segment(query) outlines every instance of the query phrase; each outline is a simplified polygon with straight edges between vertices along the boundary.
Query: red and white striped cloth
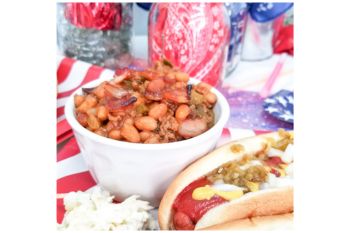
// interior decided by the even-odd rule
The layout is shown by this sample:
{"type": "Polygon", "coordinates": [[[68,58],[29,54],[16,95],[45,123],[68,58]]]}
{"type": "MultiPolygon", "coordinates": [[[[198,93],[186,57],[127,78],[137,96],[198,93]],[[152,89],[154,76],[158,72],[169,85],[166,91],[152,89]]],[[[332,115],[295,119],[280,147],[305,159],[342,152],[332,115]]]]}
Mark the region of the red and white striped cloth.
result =
{"type": "MultiPolygon", "coordinates": [[[[103,77],[112,77],[114,73],[113,71],[69,58],[59,56],[57,64],[58,65],[57,72],[58,93],[57,96],[57,143],[58,145],[65,140],[66,142],[60,149],[57,154],[57,193],[67,193],[73,191],[84,191],[96,185],[96,184],[89,172],[80,152],[78,145],[64,116],[64,105],[68,97],[78,88],[82,85],[90,81],[103,77]]],[[[232,140],[256,135],[257,134],[265,133],[265,131],[259,131],[244,129],[225,128],[222,133],[218,146],[232,140]]],[[[63,199],[57,199],[57,222],[61,223],[64,213],[63,199]]]]}

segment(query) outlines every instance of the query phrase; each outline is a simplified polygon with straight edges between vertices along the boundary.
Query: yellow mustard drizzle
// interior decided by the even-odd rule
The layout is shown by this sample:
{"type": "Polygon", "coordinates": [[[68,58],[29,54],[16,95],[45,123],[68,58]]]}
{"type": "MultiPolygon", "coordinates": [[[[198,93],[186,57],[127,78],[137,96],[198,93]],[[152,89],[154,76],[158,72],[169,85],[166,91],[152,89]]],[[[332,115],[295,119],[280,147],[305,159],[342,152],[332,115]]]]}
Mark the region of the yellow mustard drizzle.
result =
{"type": "Polygon", "coordinates": [[[231,200],[236,199],[240,197],[244,194],[242,189],[240,189],[232,191],[223,191],[217,190],[213,188],[208,185],[205,185],[207,186],[197,188],[193,191],[192,196],[193,199],[198,200],[210,200],[215,194],[221,197],[226,200],[231,200]]]}

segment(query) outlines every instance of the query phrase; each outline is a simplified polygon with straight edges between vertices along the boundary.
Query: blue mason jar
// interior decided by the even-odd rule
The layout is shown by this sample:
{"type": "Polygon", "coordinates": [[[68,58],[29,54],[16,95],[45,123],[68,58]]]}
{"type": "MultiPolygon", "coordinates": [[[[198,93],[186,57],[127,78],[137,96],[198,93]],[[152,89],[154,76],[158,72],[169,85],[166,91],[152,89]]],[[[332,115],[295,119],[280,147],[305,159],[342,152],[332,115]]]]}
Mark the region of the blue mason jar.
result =
{"type": "Polygon", "coordinates": [[[231,29],[229,46],[227,59],[226,70],[226,76],[230,75],[234,71],[240,60],[240,59],[245,31],[248,13],[248,7],[246,3],[224,3],[227,10],[228,14],[230,18],[230,25],[231,29]]]}

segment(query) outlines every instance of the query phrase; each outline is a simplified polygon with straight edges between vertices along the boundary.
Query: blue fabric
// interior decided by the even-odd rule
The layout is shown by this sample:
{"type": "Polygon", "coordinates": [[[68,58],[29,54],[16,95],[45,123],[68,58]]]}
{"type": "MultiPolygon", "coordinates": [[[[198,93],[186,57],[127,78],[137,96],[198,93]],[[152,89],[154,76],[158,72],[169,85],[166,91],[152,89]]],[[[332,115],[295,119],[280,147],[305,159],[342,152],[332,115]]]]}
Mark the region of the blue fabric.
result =
{"type": "Polygon", "coordinates": [[[147,11],[151,8],[152,3],[136,3],[138,6],[147,11]]]}
{"type": "Polygon", "coordinates": [[[286,122],[293,123],[294,121],[294,93],[290,91],[286,90],[282,90],[277,93],[265,99],[264,102],[263,106],[265,111],[270,114],[276,118],[286,122]]]}
{"type": "Polygon", "coordinates": [[[249,3],[249,12],[251,16],[255,21],[260,22],[266,22],[274,19],[286,12],[287,10],[293,6],[293,3],[249,3]]]}
{"type": "Polygon", "coordinates": [[[234,51],[233,53],[235,47],[242,43],[242,41],[245,29],[245,24],[244,24],[247,13],[247,4],[245,3],[225,3],[225,6],[227,10],[230,20],[231,27],[230,40],[228,54],[228,61],[230,61],[234,55],[234,51]]]}

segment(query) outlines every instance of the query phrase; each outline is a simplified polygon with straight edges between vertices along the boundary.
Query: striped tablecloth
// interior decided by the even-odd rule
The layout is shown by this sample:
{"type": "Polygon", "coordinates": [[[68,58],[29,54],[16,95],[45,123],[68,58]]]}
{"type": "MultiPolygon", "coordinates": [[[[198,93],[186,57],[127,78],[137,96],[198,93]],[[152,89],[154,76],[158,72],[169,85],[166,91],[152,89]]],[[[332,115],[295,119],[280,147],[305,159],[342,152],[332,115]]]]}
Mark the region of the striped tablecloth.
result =
{"type": "MultiPolygon", "coordinates": [[[[84,191],[96,185],[96,184],[89,172],[80,152],[76,141],[64,116],[64,105],[68,97],[78,88],[88,82],[99,78],[112,77],[114,73],[113,71],[72,59],[64,57],[58,57],[57,64],[57,122],[57,143],[58,147],[57,160],[57,193],[65,193],[79,190],[84,191]]],[[[217,145],[218,146],[232,140],[252,136],[267,132],[247,129],[229,128],[224,128],[222,135],[217,145]]],[[[57,222],[61,223],[64,213],[63,199],[57,199],[57,222]]],[[[260,88],[256,86],[262,84],[261,80],[258,80],[249,84],[249,88],[260,88]]]]}

